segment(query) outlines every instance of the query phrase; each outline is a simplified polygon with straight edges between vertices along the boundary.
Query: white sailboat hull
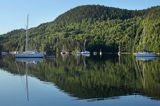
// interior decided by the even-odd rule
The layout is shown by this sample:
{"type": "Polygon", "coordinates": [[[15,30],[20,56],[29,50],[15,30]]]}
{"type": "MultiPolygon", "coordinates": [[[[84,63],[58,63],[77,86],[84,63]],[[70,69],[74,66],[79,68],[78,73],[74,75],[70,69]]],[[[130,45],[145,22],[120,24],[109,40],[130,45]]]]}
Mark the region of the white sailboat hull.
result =
{"type": "Polygon", "coordinates": [[[81,52],[81,54],[90,54],[90,52],[88,51],[85,51],[81,52]]]}
{"type": "Polygon", "coordinates": [[[80,53],[82,54],[80,55],[85,56],[90,56],[90,52],[88,51],[84,51],[80,53]]]}

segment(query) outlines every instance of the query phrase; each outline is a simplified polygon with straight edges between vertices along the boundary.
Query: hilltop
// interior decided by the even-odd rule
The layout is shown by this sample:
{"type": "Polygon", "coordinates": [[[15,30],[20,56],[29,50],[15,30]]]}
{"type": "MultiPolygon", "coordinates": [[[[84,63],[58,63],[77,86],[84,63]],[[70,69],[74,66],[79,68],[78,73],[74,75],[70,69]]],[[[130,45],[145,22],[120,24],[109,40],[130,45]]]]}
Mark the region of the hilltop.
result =
{"type": "Polygon", "coordinates": [[[80,22],[85,19],[89,19],[94,21],[95,20],[105,20],[112,19],[110,20],[117,19],[121,19],[123,20],[131,18],[138,16],[142,16],[147,12],[144,10],[135,11],[133,10],[122,9],[111,7],[107,7],[99,5],[85,5],[83,6],[79,6],[68,11],[58,17],[55,21],[58,22],[67,22],[65,23],[72,22],[80,22]]]}

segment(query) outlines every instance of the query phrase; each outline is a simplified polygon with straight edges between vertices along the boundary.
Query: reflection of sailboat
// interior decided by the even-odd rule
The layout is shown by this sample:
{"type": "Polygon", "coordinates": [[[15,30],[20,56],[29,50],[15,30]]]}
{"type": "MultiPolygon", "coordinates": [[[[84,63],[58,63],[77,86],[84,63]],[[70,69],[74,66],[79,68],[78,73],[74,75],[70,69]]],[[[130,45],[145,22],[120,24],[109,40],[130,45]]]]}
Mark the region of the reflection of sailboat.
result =
{"type": "Polygon", "coordinates": [[[136,57],[137,60],[148,61],[154,60],[158,57],[154,56],[149,57],[151,56],[145,57],[138,57],[140,56],[136,57]]]}
{"type": "Polygon", "coordinates": [[[82,57],[83,61],[84,67],[86,67],[86,57],[84,56],[82,57]]]}
{"type": "Polygon", "coordinates": [[[28,48],[28,17],[30,16],[27,16],[27,20],[26,33],[26,40],[25,51],[21,53],[17,53],[15,56],[17,57],[15,58],[37,58],[44,57],[44,53],[33,51],[29,51],[28,48]]]}
{"type": "Polygon", "coordinates": [[[26,62],[26,89],[27,99],[29,102],[29,93],[28,80],[28,66],[26,62]]]}
{"type": "Polygon", "coordinates": [[[28,69],[31,64],[35,64],[36,63],[44,61],[43,60],[43,58],[16,58],[16,65],[19,72],[19,66],[18,68],[17,62],[25,63],[25,83],[26,93],[27,101],[29,101],[29,90],[28,77],[28,69]]]}
{"type": "Polygon", "coordinates": [[[81,52],[81,55],[86,56],[90,56],[90,52],[85,50],[87,49],[85,48],[86,44],[86,40],[85,39],[84,46],[84,51],[81,52]]]}
{"type": "Polygon", "coordinates": [[[34,64],[40,62],[44,61],[43,60],[43,58],[16,58],[17,63],[18,62],[21,62],[34,63],[34,64]]]}
{"type": "MultiPolygon", "coordinates": [[[[26,90],[25,88],[26,92],[26,96],[28,102],[29,100],[29,92],[28,79],[28,64],[29,63],[25,62],[25,86],[26,90]]],[[[16,64],[16,66],[19,73],[19,68],[17,62],[15,62],[16,64]]]]}

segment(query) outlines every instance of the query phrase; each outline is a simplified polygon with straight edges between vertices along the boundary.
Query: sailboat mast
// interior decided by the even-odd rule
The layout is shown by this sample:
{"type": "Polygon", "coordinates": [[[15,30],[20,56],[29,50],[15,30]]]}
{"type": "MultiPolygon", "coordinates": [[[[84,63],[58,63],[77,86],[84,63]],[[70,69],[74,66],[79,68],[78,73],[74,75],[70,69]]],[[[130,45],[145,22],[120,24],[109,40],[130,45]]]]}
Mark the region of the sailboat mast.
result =
{"type": "Polygon", "coordinates": [[[25,51],[29,50],[28,49],[28,27],[29,19],[29,15],[27,15],[27,19],[26,32],[26,40],[25,51]]]}
{"type": "Polygon", "coordinates": [[[85,52],[86,48],[85,45],[86,47],[86,42],[87,40],[85,38],[84,45],[84,50],[85,52]]]}
{"type": "Polygon", "coordinates": [[[121,54],[121,46],[119,41],[118,52],[118,56],[122,55],[121,54]]]}

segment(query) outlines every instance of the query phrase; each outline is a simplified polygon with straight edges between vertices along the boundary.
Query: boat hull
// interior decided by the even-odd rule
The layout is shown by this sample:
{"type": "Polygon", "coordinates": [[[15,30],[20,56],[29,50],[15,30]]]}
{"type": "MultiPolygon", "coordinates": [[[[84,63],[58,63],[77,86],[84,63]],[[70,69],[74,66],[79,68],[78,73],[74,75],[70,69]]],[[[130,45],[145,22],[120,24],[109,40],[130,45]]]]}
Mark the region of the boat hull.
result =
{"type": "Polygon", "coordinates": [[[90,56],[90,52],[88,51],[84,51],[80,53],[82,54],[80,55],[85,56],[90,56]]]}
{"type": "Polygon", "coordinates": [[[157,55],[153,53],[136,53],[135,56],[138,57],[156,57],[157,55]]]}
{"type": "Polygon", "coordinates": [[[19,53],[14,56],[17,58],[40,58],[44,57],[44,54],[42,53],[19,53]]]}

